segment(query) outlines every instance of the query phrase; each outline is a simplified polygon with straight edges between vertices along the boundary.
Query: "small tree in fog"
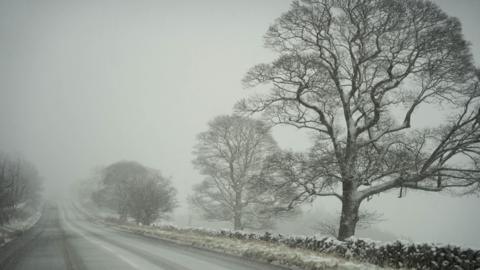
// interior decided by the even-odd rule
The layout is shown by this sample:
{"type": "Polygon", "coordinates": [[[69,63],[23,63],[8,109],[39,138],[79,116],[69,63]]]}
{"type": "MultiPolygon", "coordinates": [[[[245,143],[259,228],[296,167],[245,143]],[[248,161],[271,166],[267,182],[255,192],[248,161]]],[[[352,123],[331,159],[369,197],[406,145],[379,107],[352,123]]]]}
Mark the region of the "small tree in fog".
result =
{"type": "Polygon", "coordinates": [[[208,124],[208,130],[198,135],[198,143],[195,147],[195,157],[194,164],[206,178],[199,184],[195,186],[190,201],[197,207],[201,209],[205,218],[224,221],[232,221],[234,229],[271,227],[273,216],[278,214],[288,200],[288,193],[284,191],[280,192],[265,184],[264,180],[270,176],[264,166],[266,158],[277,151],[277,145],[271,135],[270,127],[260,121],[238,116],[218,116],[208,124]]]}
{"type": "Polygon", "coordinates": [[[276,159],[278,169],[285,177],[285,183],[299,189],[298,201],[327,196],[338,198],[342,205],[337,238],[342,240],[355,234],[361,202],[375,195],[393,189],[400,189],[400,196],[406,188],[425,191],[436,192],[449,188],[460,188],[464,193],[479,189],[480,165],[479,85],[468,46],[463,38],[459,21],[447,15],[430,1],[410,0],[304,0],[294,2],[289,10],[274,22],[265,36],[266,45],[278,53],[278,58],[271,63],[257,65],[248,72],[244,80],[247,87],[267,83],[273,87],[268,94],[254,96],[239,103],[237,108],[241,111],[253,113],[262,112],[276,124],[285,124],[312,131],[317,141],[309,153],[290,153],[276,159]],[[414,117],[425,104],[450,113],[446,120],[435,128],[422,128],[415,126],[414,117]]]}
{"type": "Polygon", "coordinates": [[[30,163],[20,159],[16,159],[2,153],[0,153],[0,224],[8,222],[13,216],[19,212],[18,205],[25,205],[36,206],[39,202],[41,187],[41,180],[35,167],[30,163]]]}
{"type": "Polygon", "coordinates": [[[137,162],[129,161],[121,161],[110,165],[101,171],[101,180],[103,187],[92,194],[92,198],[98,205],[108,207],[118,212],[120,221],[125,221],[129,215],[134,218],[137,222],[148,225],[159,217],[163,217],[174,209],[176,191],[171,185],[169,180],[165,178],[158,172],[152,169],[147,168],[137,162]]]}
{"type": "Polygon", "coordinates": [[[120,220],[125,221],[128,216],[130,193],[129,195],[130,186],[130,182],[137,177],[144,177],[147,173],[147,169],[139,163],[131,161],[121,161],[112,164],[101,170],[101,181],[104,188],[98,191],[93,194],[94,201],[100,204],[108,207],[116,211],[117,211],[120,220]]]}
{"type": "Polygon", "coordinates": [[[176,190],[171,186],[170,181],[159,174],[155,172],[149,172],[147,175],[136,177],[129,182],[129,214],[135,219],[137,223],[141,223],[145,225],[149,225],[157,219],[166,217],[166,215],[173,211],[176,205],[175,194],[176,196],[176,190]]]}

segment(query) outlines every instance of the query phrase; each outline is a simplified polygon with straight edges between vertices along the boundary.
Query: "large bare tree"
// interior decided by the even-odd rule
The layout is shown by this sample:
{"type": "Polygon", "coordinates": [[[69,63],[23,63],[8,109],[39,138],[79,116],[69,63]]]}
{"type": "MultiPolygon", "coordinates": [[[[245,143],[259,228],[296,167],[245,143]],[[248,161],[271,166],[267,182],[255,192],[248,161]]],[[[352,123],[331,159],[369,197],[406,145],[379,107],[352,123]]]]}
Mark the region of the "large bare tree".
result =
{"type": "Polygon", "coordinates": [[[276,143],[271,135],[270,127],[261,121],[233,115],[235,116],[219,116],[209,123],[209,130],[198,134],[198,143],[195,147],[194,155],[196,156],[194,164],[206,178],[199,184],[195,186],[190,201],[202,211],[205,218],[233,222],[233,229],[238,230],[246,227],[253,228],[263,228],[272,226],[273,218],[283,212],[291,194],[288,189],[280,189],[276,192],[268,185],[266,180],[272,177],[265,168],[265,162],[268,156],[278,151],[276,143]]]}
{"type": "Polygon", "coordinates": [[[460,188],[464,193],[479,189],[479,95],[478,74],[473,65],[467,42],[463,39],[460,22],[446,14],[430,1],[410,0],[305,0],[293,2],[290,9],[275,21],[265,36],[266,45],[280,55],[272,63],[256,65],[247,74],[244,81],[248,87],[266,83],[273,87],[268,93],[255,95],[237,104],[237,110],[251,113],[262,112],[276,124],[285,124],[312,131],[316,136],[315,145],[309,153],[291,153],[272,159],[289,184],[299,189],[298,201],[314,197],[331,196],[339,199],[342,205],[338,236],[342,240],[354,235],[360,204],[373,195],[396,188],[403,190],[407,188],[435,192],[450,188],[460,188]],[[447,112],[441,125],[427,128],[416,125],[415,118],[420,109],[424,112],[447,112]]]}

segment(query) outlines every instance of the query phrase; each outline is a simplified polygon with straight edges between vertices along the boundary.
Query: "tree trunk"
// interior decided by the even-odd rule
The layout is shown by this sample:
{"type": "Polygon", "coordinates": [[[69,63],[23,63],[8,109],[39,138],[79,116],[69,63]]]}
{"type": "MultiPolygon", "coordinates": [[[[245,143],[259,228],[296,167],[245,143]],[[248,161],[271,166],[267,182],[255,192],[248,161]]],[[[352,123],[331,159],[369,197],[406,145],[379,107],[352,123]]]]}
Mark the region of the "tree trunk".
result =
{"type": "Polygon", "coordinates": [[[234,213],[234,230],[240,230],[244,229],[242,227],[242,201],[241,199],[242,195],[241,191],[237,191],[236,193],[236,197],[234,213]]]}
{"type": "Polygon", "coordinates": [[[127,214],[123,212],[119,214],[119,221],[123,223],[127,221],[127,214]]]}
{"type": "Polygon", "coordinates": [[[343,185],[343,194],[341,215],[339,228],[338,235],[338,239],[342,241],[349,237],[354,236],[355,232],[356,225],[358,221],[358,214],[359,210],[360,202],[355,196],[355,190],[352,183],[344,182],[343,185]]]}
{"type": "Polygon", "coordinates": [[[128,213],[127,209],[125,208],[127,207],[121,206],[120,206],[118,211],[119,217],[119,221],[123,223],[127,221],[128,213]]]}
{"type": "Polygon", "coordinates": [[[241,230],[242,228],[241,215],[241,211],[235,211],[234,216],[234,230],[241,230]]]}

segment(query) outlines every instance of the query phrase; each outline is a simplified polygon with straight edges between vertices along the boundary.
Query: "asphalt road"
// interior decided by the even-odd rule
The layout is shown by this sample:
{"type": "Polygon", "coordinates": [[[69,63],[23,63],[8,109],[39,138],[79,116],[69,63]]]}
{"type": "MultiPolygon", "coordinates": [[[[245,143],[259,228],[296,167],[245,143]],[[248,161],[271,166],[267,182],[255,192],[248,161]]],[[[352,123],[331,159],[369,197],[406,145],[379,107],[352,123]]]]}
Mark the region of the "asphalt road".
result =
{"type": "Polygon", "coordinates": [[[79,270],[89,269],[124,270],[130,269],[143,270],[153,269],[172,270],[245,270],[249,269],[268,270],[278,270],[282,268],[254,262],[235,257],[179,245],[168,242],[119,231],[102,225],[89,222],[84,216],[71,207],[63,206],[47,206],[39,222],[31,231],[0,249],[0,269],[27,270],[54,270],[58,269],[79,270]]]}

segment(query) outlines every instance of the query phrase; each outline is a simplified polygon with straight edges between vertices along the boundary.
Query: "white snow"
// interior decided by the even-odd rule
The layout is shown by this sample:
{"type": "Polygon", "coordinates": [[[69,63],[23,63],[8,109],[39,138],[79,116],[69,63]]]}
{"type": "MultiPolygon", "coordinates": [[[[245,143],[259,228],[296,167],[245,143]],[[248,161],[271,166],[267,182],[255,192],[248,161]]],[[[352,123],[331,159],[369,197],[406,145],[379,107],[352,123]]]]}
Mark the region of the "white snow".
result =
{"type": "Polygon", "coordinates": [[[355,262],[329,255],[323,255],[317,252],[312,251],[300,248],[292,248],[282,244],[276,243],[271,243],[259,240],[244,240],[222,237],[218,230],[214,235],[210,235],[214,230],[204,231],[197,228],[185,229],[162,227],[143,226],[110,224],[112,226],[131,232],[149,236],[178,243],[243,257],[272,264],[277,265],[300,269],[343,269],[348,270],[385,269],[374,265],[359,262],[355,262]]]}
{"type": "Polygon", "coordinates": [[[4,245],[15,238],[18,235],[34,226],[37,223],[41,216],[41,210],[33,211],[33,214],[29,216],[25,219],[13,219],[9,221],[9,223],[0,226],[0,246],[4,245]]]}

